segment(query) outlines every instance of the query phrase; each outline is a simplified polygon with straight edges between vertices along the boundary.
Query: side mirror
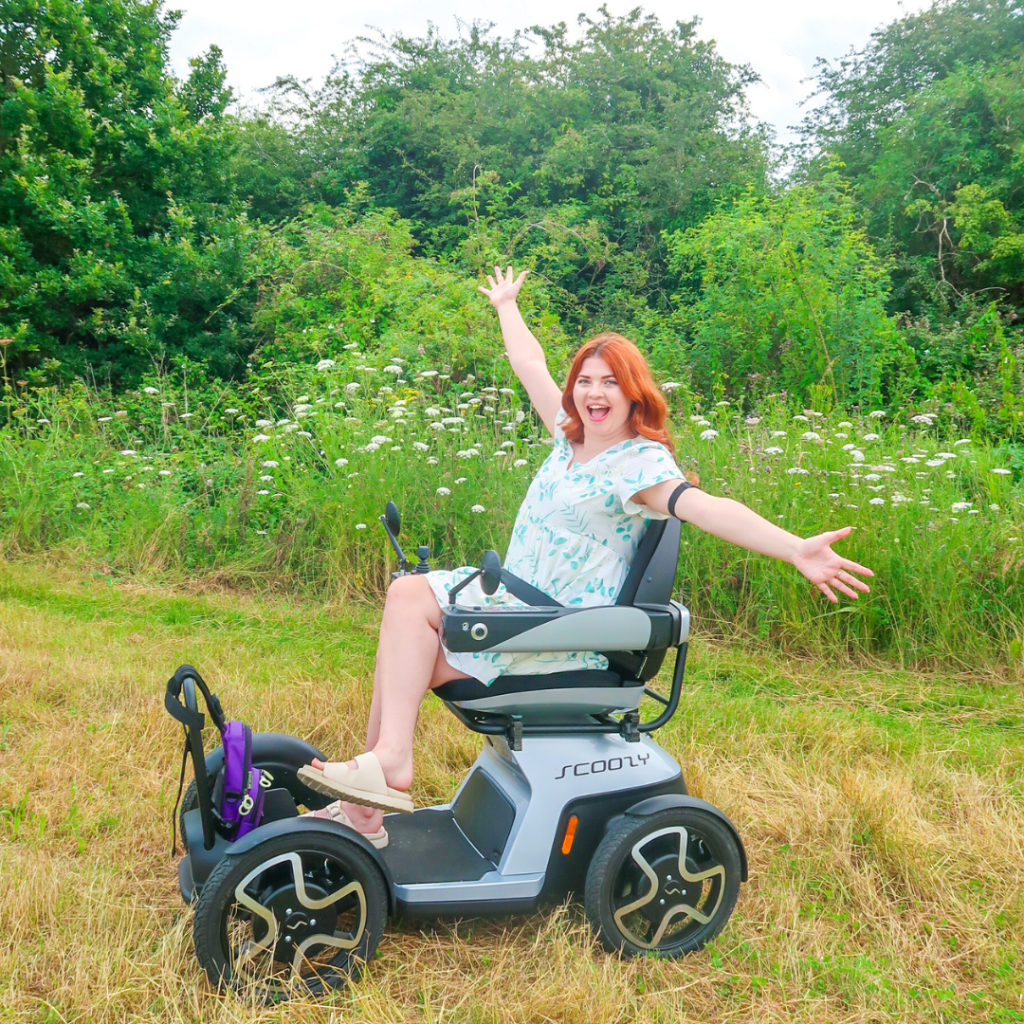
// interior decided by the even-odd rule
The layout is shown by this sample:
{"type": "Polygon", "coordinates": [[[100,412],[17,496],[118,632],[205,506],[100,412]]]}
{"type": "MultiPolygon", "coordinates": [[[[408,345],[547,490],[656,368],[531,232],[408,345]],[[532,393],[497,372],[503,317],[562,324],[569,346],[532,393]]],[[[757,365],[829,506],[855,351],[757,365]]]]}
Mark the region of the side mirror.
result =
{"type": "Polygon", "coordinates": [[[398,536],[400,532],[400,526],[401,520],[399,510],[393,501],[388,501],[385,508],[384,519],[389,530],[394,537],[398,536]]]}
{"type": "Polygon", "coordinates": [[[501,582],[502,563],[497,551],[489,550],[484,553],[479,571],[481,588],[485,594],[489,596],[495,593],[501,582]]]}

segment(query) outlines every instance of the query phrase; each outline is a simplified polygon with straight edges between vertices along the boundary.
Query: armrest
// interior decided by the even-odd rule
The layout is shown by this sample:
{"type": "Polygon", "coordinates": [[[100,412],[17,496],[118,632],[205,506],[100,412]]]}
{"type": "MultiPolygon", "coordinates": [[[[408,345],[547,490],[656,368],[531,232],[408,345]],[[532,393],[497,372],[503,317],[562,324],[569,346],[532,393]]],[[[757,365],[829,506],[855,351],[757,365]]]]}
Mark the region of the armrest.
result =
{"type": "Polygon", "coordinates": [[[612,651],[639,651],[676,645],[688,627],[689,616],[685,609],[674,603],[666,606],[604,606],[577,608],[524,608],[516,607],[487,610],[469,607],[443,608],[440,635],[445,647],[454,652],[497,651],[501,652],[612,651]]]}

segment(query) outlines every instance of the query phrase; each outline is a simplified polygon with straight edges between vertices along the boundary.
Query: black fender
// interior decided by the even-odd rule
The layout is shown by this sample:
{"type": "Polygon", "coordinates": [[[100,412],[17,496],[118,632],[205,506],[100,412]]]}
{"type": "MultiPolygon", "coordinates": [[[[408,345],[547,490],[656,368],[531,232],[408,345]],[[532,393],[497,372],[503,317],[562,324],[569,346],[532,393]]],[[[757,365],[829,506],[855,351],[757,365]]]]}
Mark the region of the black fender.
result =
{"type": "Polygon", "coordinates": [[[648,817],[665,810],[680,808],[688,808],[699,809],[709,813],[721,822],[731,833],[735,840],[740,853],[741,867],[741,878],[744,883],[748,880],[748,865],[746,851],[737,829],[728,817],[714,805],[693,796],[669,793],[656,796],[643,800],[633,805],[625,811],[623,816],[639,818],[648,817]]]}
{"type": "Polygon", "coordinates": [[[261,825],[238,840],[228,845],[222,856],[231,857],[246,853],[262,843],[285,835],[294,836],[304,833],[319,833],[339,842],[352,842],[366,852],[378,866],[385,881],[388,894],[389,914],[394,916],[396,909],[394,885],[391,873],[380,851],[376,848],[360,833],[349,827],[328,819],[301,816],[281,819],[261,825]]]}
{"type": "MultiPolygon", "coordinates": [[[[273,777],[274,785],[287,789],[295,801],[311,809],[319,809],[327,805],[332,798],[316,792],[308,787],[297,776],[298,769],[310,763],[314,757],[326,761],[328,757],[307,741],[290,735],[270,732],[262,733],[253,732],[251,754],[253,766],[267,769],[273,777]]],[[[224,756],[223,747],[219,746],[206,755],[205,760],[208,777],[212,779],[222,768],[224,756]]]]}

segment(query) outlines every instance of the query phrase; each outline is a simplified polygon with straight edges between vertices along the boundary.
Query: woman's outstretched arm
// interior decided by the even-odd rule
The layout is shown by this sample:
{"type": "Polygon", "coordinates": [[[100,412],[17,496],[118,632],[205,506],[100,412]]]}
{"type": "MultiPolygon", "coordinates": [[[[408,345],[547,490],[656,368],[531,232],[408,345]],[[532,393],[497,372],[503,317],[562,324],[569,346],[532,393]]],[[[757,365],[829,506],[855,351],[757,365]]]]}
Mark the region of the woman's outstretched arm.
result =
{"type": "Polygon", "coordinates": [[[661,513],[673,515],[715,536],[753,551],[791,563],[833,602],[839,601],[831,587],[854,599],[858,598],[857,590],[868,592],[870,587],[851,573],[874,576],[871,570],[839,555],[831,549],[831,544],[848,537],[852,529],[848,527],[803,539],[768,521],[746,506],[732,499],[712,496],[692,486],[676,498],[673,510],[668,510],[668,501],[682,480],[663,482],[638,493],[633,500],[661,513]]]}
{"type": "Polygon", "coordinates": [[[511,265],[504,276],[496,265],[494,278],[487,274],[489,289],[480,286],[479,290],[488,297],[498,314],[505,347],[514,372],[525,388],[533,405],[549,432],[554,433],[554,421],[561,404],[561,390],[550,375],[543,350],[527,326],[518,308],[516,300],[527,270],[522,271],[515,279],[511,265]]]}

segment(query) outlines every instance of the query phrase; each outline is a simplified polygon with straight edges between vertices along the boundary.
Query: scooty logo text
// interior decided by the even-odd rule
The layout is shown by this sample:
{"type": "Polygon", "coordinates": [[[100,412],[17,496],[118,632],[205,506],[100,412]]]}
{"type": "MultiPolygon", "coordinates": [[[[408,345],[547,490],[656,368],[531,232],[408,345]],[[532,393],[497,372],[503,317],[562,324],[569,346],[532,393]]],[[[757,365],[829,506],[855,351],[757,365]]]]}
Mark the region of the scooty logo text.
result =
{"type": "Polygon", "coordinates": [[[555,777],[556,781],[571,776],[577,777],[619,770],[628,767],[637,767],[646,764],[650,758],[650,754],[631,755],[565,765],[559,775],[555,777]]]}

